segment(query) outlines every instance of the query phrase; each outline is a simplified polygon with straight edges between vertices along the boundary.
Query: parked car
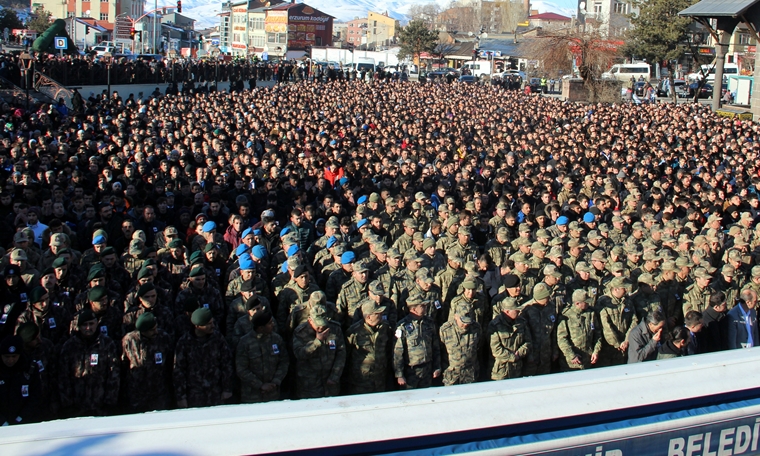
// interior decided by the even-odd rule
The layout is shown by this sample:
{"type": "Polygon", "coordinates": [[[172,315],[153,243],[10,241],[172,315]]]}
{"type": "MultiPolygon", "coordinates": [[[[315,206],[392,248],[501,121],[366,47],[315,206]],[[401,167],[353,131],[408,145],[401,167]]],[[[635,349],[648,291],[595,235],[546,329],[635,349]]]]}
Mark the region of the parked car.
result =
{"type": "MultiPolygon", "coordinates": [[[[679,98],[687,89],[686,81],[682,79],[674,79],[672,88],[679,98]]],[[[656,89],[658,97],[668,97],[669,95],[666,89],[667,85],[666,83],[667,79],[662,79],[658,84],[656,89]]]]}
{"type": "Polygon", "coordinates": [[[475,84],[478,82],[478,78],[476,76],[470,75],[463,75],[458,78],[459,83],[471,84],[475,84]]]}
{"type": "Polygon", "coordinates": [[[530,88],[530,92],[533,93],[539,93],[541,89],[540,88],[540,83],[541,79],[539,78],[530,78],[528,82],[528,87],[530,88]]]}
{"type": "MultiPolygon", "coordinates": [[[[712,98],[713,94],[713,86],[709,84],[704,84],[701,89],[698,95],[698,98],[703,99],[712,98]]],[[[689,85],[688,93],[690,98],[694,97],[695,93],[699,88],[699,82],[694,82],[689,85]]]]}

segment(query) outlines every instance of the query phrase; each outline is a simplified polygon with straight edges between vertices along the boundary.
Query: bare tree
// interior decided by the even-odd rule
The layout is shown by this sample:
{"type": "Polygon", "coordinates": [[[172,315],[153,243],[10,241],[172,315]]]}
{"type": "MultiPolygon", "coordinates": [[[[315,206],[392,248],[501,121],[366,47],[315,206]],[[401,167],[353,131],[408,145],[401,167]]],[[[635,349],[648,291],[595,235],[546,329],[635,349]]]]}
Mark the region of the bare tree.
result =
{"type": "Polygon", "coordinates": [[[432,2],[424,4],[416,4],[411,6],[406,16],[412,21],[418,20],[423,22],[431,29],[435,27],[438,16],[441,12],[440,6],[437,3],[432,2]]]}
{"type": "Polygon", "coordinates": [[[517,36],[516,31],[520,23],[526,21],[529,13],[526,11],[522,2],[507,1],[498,1],[497,4],[499,11],[500,29],[502,32],[506,31],[512,33],[516,44],[517,41],[517,36]]]}
{"type": "Polygon", "coordinates": [[[545,74],[559,75],[569,73],[574,59],[578,62],[578,71],[589,94],[590,101],[597,101],[603,94],[604,86],[601,82],[601,74],[611,65],[618,53],[617,47],[611,39],[606,38],[595,32],[581,31],[577,29],[566,33],[549,33],[521,45],[521,55],[529,55],[540,62],[545,74]]]}

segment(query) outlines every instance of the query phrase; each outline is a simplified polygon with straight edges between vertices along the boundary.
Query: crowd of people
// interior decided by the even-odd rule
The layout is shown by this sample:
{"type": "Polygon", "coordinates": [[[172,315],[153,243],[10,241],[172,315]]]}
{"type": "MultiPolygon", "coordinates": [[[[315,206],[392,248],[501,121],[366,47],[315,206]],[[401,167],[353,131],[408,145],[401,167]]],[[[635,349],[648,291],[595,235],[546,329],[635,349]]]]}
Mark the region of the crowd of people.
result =
{"type": "Polygon", "coordinates": [[[4,127],[0,144],[0,245],[5,247],[0,264],[0,424],[9,425],[58,418],[376,392],[517,378],[755,346],[759,341],[755,309],[759,288],[758,123],[721,118],[700,104],[584,105],[507,90],[499,85],[424,84],[340,79],[321,83],[306,81],[240,91],[121,98],[119,94],[87,100],[65,110],[43,104],[28,112],[7,104],[0,107],[4,127]]]}

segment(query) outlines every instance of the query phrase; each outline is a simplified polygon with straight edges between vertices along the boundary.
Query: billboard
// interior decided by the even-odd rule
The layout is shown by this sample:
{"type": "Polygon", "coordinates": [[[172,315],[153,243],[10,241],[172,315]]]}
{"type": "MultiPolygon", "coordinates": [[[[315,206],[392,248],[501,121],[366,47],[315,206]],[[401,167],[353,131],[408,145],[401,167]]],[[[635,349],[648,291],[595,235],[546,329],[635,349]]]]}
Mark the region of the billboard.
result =
{"type": "Polygon", "coordinates": [[[328,46],[332,44],[332,35],[333,17],[328,15],[305,4],[300,4],[288,10],[289,15],[287,24],[288,38],[288,50],[304,50],[308,46],[328,46]]]}

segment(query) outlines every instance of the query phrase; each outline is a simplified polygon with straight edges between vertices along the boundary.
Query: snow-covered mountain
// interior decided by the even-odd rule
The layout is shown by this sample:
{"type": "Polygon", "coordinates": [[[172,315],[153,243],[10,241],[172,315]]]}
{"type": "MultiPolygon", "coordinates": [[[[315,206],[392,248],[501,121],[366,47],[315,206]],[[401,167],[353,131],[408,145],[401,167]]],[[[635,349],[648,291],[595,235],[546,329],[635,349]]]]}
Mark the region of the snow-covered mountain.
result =
{"type": "MultiPolygon", "coordinates": [[[[408,19],[406,14],[412,5],[430,3],[430,0],[306,0],[304,3],[333,16],[339,21],[347,21],[359,17],[366,17],[368,11],[383,12],[387,11],[389,15],[403,22],[408,19]]],[[[196,28],[200,29],[214,26],[219,24],[218,15],[221,11],[221,2],[217,0],[183,0],[183,14],[197,20],[196,28]]],[[[572,0],[561,0],[551,2],[532,0],[532,9],[536,9],[540,12],[553,12],[569,16],[575,12],[577,3],[572,0]]],[[[158,6],[176,7],[176,1],[158,0],[158,6]]],[[[441,8],[445,8],[450,4],[450,0],[434,0],[441,8]]],[[[146,11],[154,9],[154,2],[148,0],[145,5],[146,11]]]]}

